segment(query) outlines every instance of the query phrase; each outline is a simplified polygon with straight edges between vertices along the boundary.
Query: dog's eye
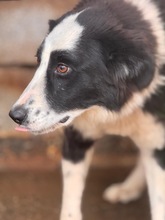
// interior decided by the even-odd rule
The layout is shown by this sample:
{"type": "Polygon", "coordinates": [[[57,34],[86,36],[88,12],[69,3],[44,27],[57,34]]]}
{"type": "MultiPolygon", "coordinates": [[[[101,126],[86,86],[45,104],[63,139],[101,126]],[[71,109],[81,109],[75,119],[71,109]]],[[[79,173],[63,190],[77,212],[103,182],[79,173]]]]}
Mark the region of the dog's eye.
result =
{"type": "Polygon", "coordinates": [[[55,70],[55,73],[60,74],[64,74],[62,75],[69,73],[71,69],[66,65],[61,63],[59,64],[58,65],[55,70]]]}

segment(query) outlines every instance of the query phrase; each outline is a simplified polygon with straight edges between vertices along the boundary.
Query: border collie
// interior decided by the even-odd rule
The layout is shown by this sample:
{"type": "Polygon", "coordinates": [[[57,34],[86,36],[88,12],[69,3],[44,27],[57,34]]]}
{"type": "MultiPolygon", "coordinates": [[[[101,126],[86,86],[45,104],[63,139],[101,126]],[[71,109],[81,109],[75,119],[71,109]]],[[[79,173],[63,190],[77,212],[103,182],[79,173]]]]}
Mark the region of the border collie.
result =
{"type": "Polygon", "coordinates": [[[81,203],[86,178],[93,152],[93,143],[106,134],[120,135],[130,137],[140,150],[139,162],[134,170],[123,183],[110,186],[103,194],[104,199],[110,202],[121,202],[125,203],[137,199],[147,184],[150,199],[152,220],[165,220],[165,129],[162,118],[163,114],[154,114],[165,107],[163,94],[165,94],[165,1],[163,0],[83,0],[73,9],[58,19],[49,21],[49,33],[43,41],[37,52],[38,68],[32,80],[10,112],[11,118],[20,125],[16,130],[29,131],[35,134],[40,134],[50,132],[65,125],[62,163],[63,181],[63,200],[60,220],[82,220],[81,203]]]}

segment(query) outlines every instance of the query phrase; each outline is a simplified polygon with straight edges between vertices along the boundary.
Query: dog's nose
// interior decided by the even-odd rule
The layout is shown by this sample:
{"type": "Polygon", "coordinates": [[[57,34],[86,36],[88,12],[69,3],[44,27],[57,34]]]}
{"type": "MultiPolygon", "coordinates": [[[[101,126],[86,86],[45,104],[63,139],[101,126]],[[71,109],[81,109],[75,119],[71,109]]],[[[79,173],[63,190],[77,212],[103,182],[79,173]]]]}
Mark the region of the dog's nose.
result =
{"type": "Polygon", "coordinates": [[[16,123],[21,125],[24,120],[26,119],[27,115],[27,110],[21,106],[17,107],[13,109],[9,112],[9,115],[16,123]]]}

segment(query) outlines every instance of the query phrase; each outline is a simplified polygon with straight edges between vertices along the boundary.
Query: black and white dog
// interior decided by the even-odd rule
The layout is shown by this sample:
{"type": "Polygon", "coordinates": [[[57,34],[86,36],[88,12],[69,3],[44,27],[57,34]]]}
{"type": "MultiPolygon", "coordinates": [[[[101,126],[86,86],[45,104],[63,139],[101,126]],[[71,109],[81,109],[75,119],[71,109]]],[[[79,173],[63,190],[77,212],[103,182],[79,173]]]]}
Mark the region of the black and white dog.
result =
{"type": "Polygon", "coordinates": [[[165,33],[165,0],[83,0],[74,9],[57,20],[51,20],[49,32],[39,49],[37,55],[39,65],[34,77],[24,92],[11,110],[10,115],[19,125],[19,130],[32,132],[38,134],[50,132],[62,126],[66,126],[62,165],[64,182],[62,210],[60,220],[82,220],[81,199],[90,162],[93,152],[92,144],[106,134],[112,134],[130,137],[140,149],[141,155],[138,165],[124,183],[111,186],[104,192],[103,197],[110,202],[128,202],[139,197],[147,183],[151,204],[152,220],[165,220],[165,128],[158,115],[153,114],[164,105],[163,94],[165,82],[165,33]]]}

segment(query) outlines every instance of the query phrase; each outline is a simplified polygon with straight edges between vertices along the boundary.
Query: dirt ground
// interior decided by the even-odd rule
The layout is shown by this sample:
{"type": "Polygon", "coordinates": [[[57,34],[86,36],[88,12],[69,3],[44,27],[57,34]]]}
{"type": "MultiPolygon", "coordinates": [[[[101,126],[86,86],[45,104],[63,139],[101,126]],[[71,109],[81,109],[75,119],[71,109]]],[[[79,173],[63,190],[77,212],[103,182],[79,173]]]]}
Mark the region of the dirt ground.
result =
{"type": "MultiPolygon", "coordinates": [[[[54,172],[10,172],[0,173],[0,220],[46,220],[44,219],[53,220],[59,220],[59,215],[61,203],[61,190],[62,192],[61,176],[58,168],[58,170],[54,172]]],[[[149,220],[150,218],[148,203],[148,199],[146,193],[138,201],[125,205],[120,204],[112,205],[102,200],[102,194],[105,188],[111,184],[122,180],[128,173],[128,169],[109,169],[101,169],[91,169],[84,196],[83,205],[84,220],[137,220],[141,219],[145,220],[149,220]]]]}

